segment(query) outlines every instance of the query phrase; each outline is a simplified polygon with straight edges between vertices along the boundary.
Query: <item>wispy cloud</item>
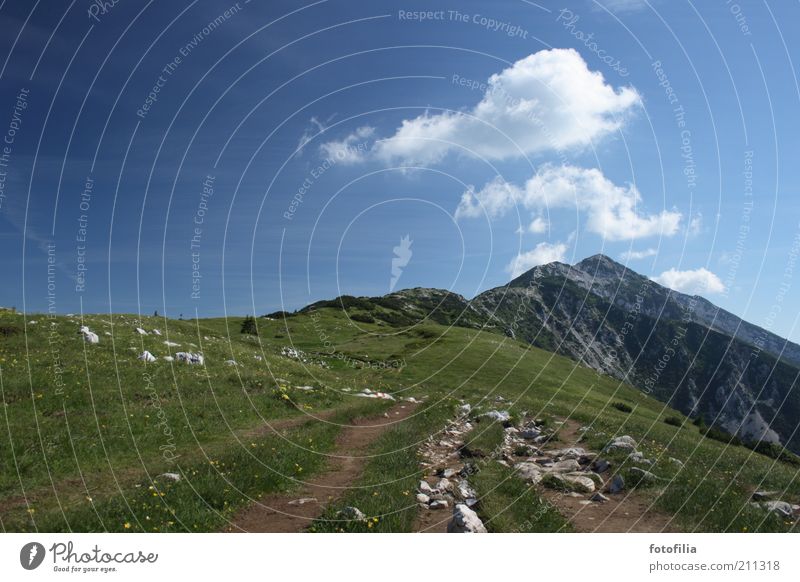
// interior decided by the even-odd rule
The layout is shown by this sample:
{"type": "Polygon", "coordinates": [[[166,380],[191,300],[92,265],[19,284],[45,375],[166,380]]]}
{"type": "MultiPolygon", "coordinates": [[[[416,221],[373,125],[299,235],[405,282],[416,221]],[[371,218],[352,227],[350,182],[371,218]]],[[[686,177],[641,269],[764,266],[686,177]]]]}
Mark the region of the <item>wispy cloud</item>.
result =
{"type": "Polygon", "coordinates": [[[635,260],[639,260],[653,256],[657,255],[657,250],[653,248],[649,248],[642,251],[630,250],[626,251],[620,254],[620,259],[624,261],[635,260]]]}

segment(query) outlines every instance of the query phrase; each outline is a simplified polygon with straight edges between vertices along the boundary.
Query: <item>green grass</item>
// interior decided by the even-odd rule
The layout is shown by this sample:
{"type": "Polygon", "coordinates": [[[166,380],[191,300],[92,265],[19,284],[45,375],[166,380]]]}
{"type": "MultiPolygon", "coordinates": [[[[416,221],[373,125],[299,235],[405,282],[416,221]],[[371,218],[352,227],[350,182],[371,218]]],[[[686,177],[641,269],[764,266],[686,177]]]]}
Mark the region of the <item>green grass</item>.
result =
{"type": "MultiPolygon", "coordinates": [[[[308,472],[323,470],[316,454],[289,449],[269,435],[256,437],[255,456],[243,439],[264,423],[324,410],[366,414],[386,403],[352,398],[346,390],[377,389],[426,399],[425,413],[388,431],[373,448],[376,453],[360,483],[325,514],[328,519],[343,505],[354,505],[378,520],[371,531],[408,531],[414,519],[413,495],[420,472],[414,444],[445,422],[460,399],[472,404],[477,414],[493,409],[507,409],[515,418],[572,419],[587,427],[583,444],[598,451],[615,435],[630,434],[655,464],[647,469],[660,477],[658,485],[644,490],[659,508],[675,515],[682,529],[702,531],[788,531],[792,526],[747,504],[754,489],[778,490],[785,501],[800,501],[800,485],[792,457],[778,458],[706,437],[681,414],[636,389],[556,355],[489,332],[425,323],[408,330],[392,326],[371,311],[375,323],[357,322],[357,328],[338,309],[321,307],[283,320],[258,319],[258,337],[240,333],[242,318],[182,321],[114,315],[84,317],[84,322],[100,335],[100,345],[85,345],[77,333],[81,318],[34,316],[0,312],[0,385],[4,411],[0,418],[0,524],[4,530],[111,530],[206,531],[218,529],[232,508],[242,505],[242,491],[251,497],[290,486],[286,481],[265,477],[263,464],[289,470],[296,462],[308,472]],[[145,348],[160,357],[178,351],[204,351],[207,365],[201,368],[163,362],[146,365],[135,358],[145,348]],[[147,476],[178,469],[198,472],[154,499],[147,476]],[[288,344],[304,351],[311,362],[306,364],[279,355],[288,344]],[[161,329],[163,336],[137,336],[135,326],[161,329]],[[227,464],[224,478],[206,461],[206,456],[227,464]],[[57,354],[63,366],[57,375],[52,367],[57,354]],[[307,384],[317,388],[312,393],[296,389],[307,384]],[[167,349],[166,339],[182,345],[167,349]],[[224,365],[231,358],[241,366],[224,365]],[[622,402],[630,411],[616,408],[622,402]]],[[[480,513],[492,531],[557,531],[565,524],[529,487],[496,462],[479,461],[482,470],[470,480],[481,495],[480,513]]],[[[468,446],[491,452],[503,437],[500,425],[482,420],[469,435],[468,446]]],[[[336,433],[325,423],[313,423],[291,432],[294,438],[313,438],[319,451],[330,446],[336,433]]],[[[334,526],[322,519],[314,527],[326,531],[334,526]]],[[[625,467],[624,455],[611,457],[617,466],[625,467]]]]}

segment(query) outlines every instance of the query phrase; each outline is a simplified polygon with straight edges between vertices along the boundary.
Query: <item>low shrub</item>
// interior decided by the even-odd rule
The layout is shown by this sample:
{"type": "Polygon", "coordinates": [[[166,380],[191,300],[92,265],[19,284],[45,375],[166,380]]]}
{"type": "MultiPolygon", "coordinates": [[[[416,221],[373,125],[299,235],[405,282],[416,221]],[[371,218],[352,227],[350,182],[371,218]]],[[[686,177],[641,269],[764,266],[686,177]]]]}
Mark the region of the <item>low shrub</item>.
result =
{"type": "Polygon", "coordinates": [[[614,402],[611,406],[615,408],[621,412],[628,414],[632,412],[633,408],[630,406],[622,402],[614,402]]]}

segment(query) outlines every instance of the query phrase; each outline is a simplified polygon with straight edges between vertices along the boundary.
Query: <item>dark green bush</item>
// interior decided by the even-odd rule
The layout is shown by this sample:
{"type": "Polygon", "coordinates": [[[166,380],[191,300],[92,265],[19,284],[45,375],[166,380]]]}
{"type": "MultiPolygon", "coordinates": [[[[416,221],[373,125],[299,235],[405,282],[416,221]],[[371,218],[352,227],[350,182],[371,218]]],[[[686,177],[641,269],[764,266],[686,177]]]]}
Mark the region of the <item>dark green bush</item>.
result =
{"type": "Polygon", "coordinates": [[[669,416],[664,419],[664,422],[669,425],[678,427],[682,427],[685,421],[681,418],[676,416],[669,416]]]}
{"type": "Polygon", "coordinates": [[[616,402],[611,404],[611,406],[624,413],[628,414],[632,412],[633,408],[630,406],[622,402],[616,402]]]}

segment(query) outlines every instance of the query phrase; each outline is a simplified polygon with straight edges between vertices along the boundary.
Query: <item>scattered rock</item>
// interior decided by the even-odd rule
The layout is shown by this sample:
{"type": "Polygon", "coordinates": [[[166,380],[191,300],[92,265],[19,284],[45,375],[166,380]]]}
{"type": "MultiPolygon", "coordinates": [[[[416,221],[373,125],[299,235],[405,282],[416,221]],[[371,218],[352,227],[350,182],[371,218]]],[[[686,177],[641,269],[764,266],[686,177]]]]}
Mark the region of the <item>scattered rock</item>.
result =
{"type": "Polygon", "coordinates": [[[636,441],[631,437],[626,435],[615,438],[605,446],[604,451],[610,451],[619,450],[632,452],[636,450],[636,441]]]}
{"type": "Polygon", "coordinates": [[[453,516],[447,527],[447,533],[487,533],[485,526],[476,513],[465,504],[457,504],[454,509],[453,516]]]}
{"type": "Polygon", "coordinates": [[[527,462],[522,462],[514,466],[521,478],[533,484],[541,482],[544,473],[538,464],[527,462]]]}
{"type": "Polygon", "coordinates": [[[159,329],[154,329],[153,328],[152,333],[157,336],[161,336],[162,335],[159,329]]]}
{"type": "Polygon", "coordinates": [[[580,468],[580,464],[574,459],[567,459],[554,463],[549,469],[554,472],[565,473],[578,471],[580,468]]]}
{"type": "Polygon", "coordinates": [[[417,502],[424,504],[428,504],[430,501],[430,497],[427,495],[423,493],[418,493],[417,495],[416,493],[416,498],[417,502]]]}
{"type": "Polygon", "coordinates": [[[366,519],[365,514],[355,507],[349,506],[337,512],[336,517],[339,519],[351,521],[362,521],[366,519]]]}
{"type": "Polygon", "coordinates": [[[656,482],[658,478],[655,474],[637,467],[634,467],[629,470],[628,474],[634,486],[651,484],[656,482]]]}
{"type": "Polygon", "coordinates": [[[652,461],[646,458],[643,453],[637,451],[633,451],[628,457],[631,462],[640,464],[651,465],[652,461]]]}
{"type": "Polygon", "coordinates": [[[591,465],[591,470],[596,473],[603,473],[609,470],[611,466],[610,462],[604,459],[596,459],[591,465]]]}
{"type": "Polygon", "coordinates": [[[174,360],[175,359],[171,356],[164,356],[163,359],[168,362],[173,362],[174,360]]]}
{"type": "Polygon", "coordinates": [[[752,498],[753,501],[764,501],[768,500],[777,495],[777,492],[771,491],[760,490],[753,493],[752,498]]]}
{"type": "Polygon", "coordinates": [[[452,490],[453,486],[452,482],[448,478],[443,478],[438,481],[436,488],[436,491],[443,493],[452,490]]]}
{"type": "Polygon", "coordinates": [[[305,497],[299,499],[288,502],[288,505],[296,506],[300,506],[308,503],[317,502],[317,499],[313,497],[305,497]]]}
{"type": "Polygon", "coordinates": [[[236,361],[231,359],[227,360],[224,363],[229,366],[236,366],[238,365],[236,361]]]}
{"type": "Polygon", "coordinates": [[[432,495],[434,492],[433,488],[430,485],[427,481],[423,480],[419,482],[418,490],[422,493],[428,495],[432,495]]]}
{"type": "Polygon", "coordinates": [[[192,365],[204,365],[204,356],[199,353],[183,352],[179,352],[174,356],[178,361],[185,362],[192,365]]]}
{"type": "Polygon", "coordinates": [[[167,472],[157,476],[156,479],[161,479],[175,482],[179,482],[182,478],[180,474],[172,472],[167,472]]]}
{"type": "Polygon", "coordinates": [[[590,499],[591,501],[599,503],[604,503],[609,501],[609,498],[599,492],[595,492],[590,499]]]}
{"type": "Polygon", "coordinates": [[[471,412],[472,408],[470,404],[468,403],[464,403],[466,404],[461,405],[458,410],[461,415],[467,415],[471,412]]]}
{"type": "Polygon", "coordinates": [[[430,503],[429,507],[433,510],[444,509],[448,507],[449,505],[447,501],[443,499],[435,499],[430,503]]]}
{"type": "Polygon", "coordinates": [[[155,362],[157,358],[152,354],[148,351],[144,350],[138,357],[138,359],[149,363],[155,362]]]}
{"type": "Polygon", "coordinates": [[[563,475],[564,480],[570,485],[572,490],[579,493],[593,493],[595,490],[595,482],[587,476],[579,475],[569,474],[567,475],[563,475]]]}
{"type": "Polygon", "coordinates": [[[681,468],[685,467],[684,466],[684,463],[678,459],[677,458],[669,457],[668,460],[672,463],[676,465],[681,468]]]}
{"type": "Polygon", "coordinates": [[[792,505],[784,501],[766,501],[760,504],[762,508],[768,511],[776,514],[782,517],[792,517],[793,513],[793,509],[792,505]]]}
{"type": "Polygon", "coordinates": [[[140,335],[148,335],[147,331],[143,330],[145,329],[140,328],[136,327],[138,328],[135,328],[136,333],[137,333],[140,335]]]}
{"type": "Polygon", "coordinates": [[[510,412],[503,410],[504,411],[493,410],[488,412],[481,415],[482,416],[498,422],[506,422],[510,420],[510,412]]]}
{"type": "Polygon", "coordinates": [[[624,491],[626,486],[624,478],[620,474],[616,474],[612,479],[607,488],[607,492],[611,494],[615,494],[624,491]]]}

